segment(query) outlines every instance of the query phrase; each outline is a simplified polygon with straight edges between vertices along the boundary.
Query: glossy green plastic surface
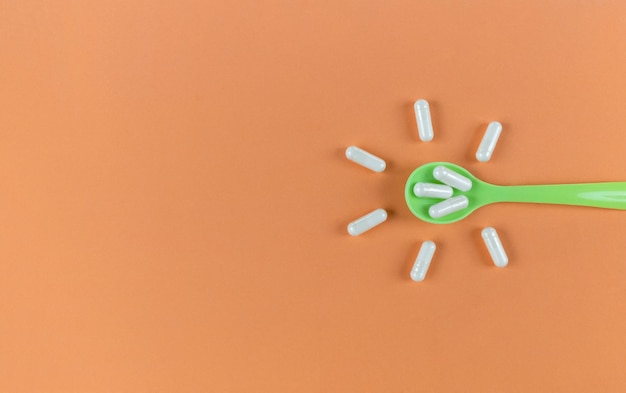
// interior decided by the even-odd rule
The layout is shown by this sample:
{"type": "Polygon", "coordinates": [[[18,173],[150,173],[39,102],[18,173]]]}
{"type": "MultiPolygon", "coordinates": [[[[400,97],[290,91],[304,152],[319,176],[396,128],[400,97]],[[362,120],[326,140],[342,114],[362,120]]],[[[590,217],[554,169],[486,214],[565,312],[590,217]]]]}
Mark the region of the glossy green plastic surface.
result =
{"type": "Polygon", "coordinates": [[[505,186],[493,185],[480,180],[463,168],[455,164],[444,162],[433,162],[418,167],[408,178],[405,188],[405,196],[406,202],[411,212],[423,221],[439,224],[452,223],[461,220],[480,207],[493,203],[508,202],[557,204],[593,207],[626,210],[626,182],[616,182],[573,184],[539,185],[505,186]],[[435,219],[431,218],[428,213],[428,208],[432,205],[441,201],[440,199],[416,197],[413,192],[414,185],[418,182],[441,183],[433,178],[433,169],[440,165],[444,166],[471,179],[473,184],[472,189],[466,193],[455,189],[453,196],[466,195],[469,201],[468,207],[460,211],[435,219]]]}

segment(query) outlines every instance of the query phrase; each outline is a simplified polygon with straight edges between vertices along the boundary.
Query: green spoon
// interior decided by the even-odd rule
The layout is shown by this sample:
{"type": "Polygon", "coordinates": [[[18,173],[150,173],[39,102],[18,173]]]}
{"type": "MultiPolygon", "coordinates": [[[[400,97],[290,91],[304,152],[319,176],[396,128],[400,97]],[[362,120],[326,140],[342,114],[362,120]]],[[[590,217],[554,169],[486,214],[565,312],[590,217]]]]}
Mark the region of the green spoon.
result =
{"type": "Polygon", "coordinates": [[[493,185],[480,180],[463,168],[457,165],[445,162],[432,162],[421,166],[412,172],[406,183],[405,190],[405,198],[410,211],[421,220],[432,223],[441,224],[452,223],[461,220],[480,207],[493,203],[506,202],[538,203],[572,205],[626,210],[626,182],[616,182],[573,184],[508,186],[493,185]],[[440,165],[444,166],[470,179],[473,183],[471,190],[464,192],[454,189],[453,196],[466,195],[469,201],[468,207],[464,209],[436,219],[431,217],[428,212],[430,206],[442,201],[441,199],[417,197],[412,191],[417,182],[440,183],[433,176],[433,169],[440,165]]]}

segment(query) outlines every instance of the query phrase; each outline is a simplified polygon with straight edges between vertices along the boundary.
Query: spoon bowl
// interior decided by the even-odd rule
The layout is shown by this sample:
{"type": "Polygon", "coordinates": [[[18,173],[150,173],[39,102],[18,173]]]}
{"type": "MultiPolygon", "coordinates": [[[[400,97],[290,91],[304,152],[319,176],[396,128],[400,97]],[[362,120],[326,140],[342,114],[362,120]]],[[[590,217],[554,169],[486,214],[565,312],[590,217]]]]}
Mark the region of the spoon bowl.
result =
{"type": "Polygon", "coordinates": [[[410,211],[417,217],[426,222],[438,224],[448,224],[461,220],[480,207],[493,203],[506,202],[539,203],[581,206],[626,210],[626,182],[585,183],[581,184],[533,185],[509,186],[495,185],[482,181],[460,166],[446,162],[432,162],[423,165],[414,170],[408,178],[405,187],[405,200],[410,211]],[[413,189],[416,183],[420,182],[433,183],[441,183],[433,177],[433,170],[440,165],[452,170],[472,180],[472,188],[466,193],[453,188],[453,196],[465,195],[469,202],[468,207],[459,211],[437,218],[432,218],[429,214],[429,207],[442,201],[442,199],[419,197],[415,196],[413,189]]]}
{"type": "Polygon", "coordinates": [[[444,224],[456,222],[466,217],[485,203],[479,198],[489,192],[489,187],[492,185],[482,181],[474,176],[467,170],[455,164],[444,162],[432,162],[423,165],[413,171],[406,182],[405,191],[405,196],[406,202],[411,212],[420,219],[427,222],[439,224],[444,224]],[[469,203],[467,208],[461,210],[439,218],[432,218],[429,214],[429,207],[442,201],[443,199],[419,197],[415,196],[413,189],[416,183],[420,182],[431,183],[441,183],[433,177],[433,171],[438,166],[443,166],[456,172],[468,178],[472,181],[472,187],[469,191],[463,192],[453,188],[453,197],[461,195],[467,196],[469,203]]]}

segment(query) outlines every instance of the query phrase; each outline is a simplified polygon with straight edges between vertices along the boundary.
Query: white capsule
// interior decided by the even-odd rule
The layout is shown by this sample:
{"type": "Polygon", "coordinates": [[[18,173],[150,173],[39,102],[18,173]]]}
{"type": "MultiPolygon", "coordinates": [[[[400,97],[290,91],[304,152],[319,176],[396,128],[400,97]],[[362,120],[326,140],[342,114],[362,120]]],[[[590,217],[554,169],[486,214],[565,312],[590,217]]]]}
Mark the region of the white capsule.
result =
{"type": "Polygon", "coordinates": [[[440,181],[445,184],[464,192],[469,191],[472,187],[472,181],[468,178],[450,169],[443,166],[438,166],[434,169],[433,174],[434,178],[440,181]]]}
{"type": "Polygon", "coordinates": [[[425,142],[430,142],[433,138],[433,130],[429,106],[428,102],[424,99],[420,99],[414,103],[414,109],[417,122],[418,130],[420,139],[425,142]]]}
{"type": "Polygon", "coordinates": [[[429,207],[429,215],[433,218],[439,218],[453,213],[461,210],[467,207],[469,202],[467,197],[463,195],[451,198],[450,198],[429,207]]]}
{"type": "Polygon", "coordinates": [[[494,263],[498,267],[503,267],[507,266],[508,262],[508,258],[497,233],[493,227],[487,227],[482,230],[481,234],[485,244],[494,263]]]}
{"type": "Polygon", "coordinates": [[[353,236],[357,236],[369,230],[382,223],[386,220],[388,216],[387,212],[383,209],[377,209],[369,213],[348,224],[347,229],[348,233],[353,236]]]}
{"type": "Polygon", "coordinates": [[[502,130],[502,125],[498,122],[493,122],[489,123],[481,142],[476,153],[476,159],[481,162],[485,162],[489,161],[493,153],[502,130]]]}
{"type": "Polygon", "coordinates": [[[453,191],[450,186],[438,184],[418,182],[413,189],[415,195],[419,197],[426,197],[444,199],[451,197],[453,195],[453,191]]]}
{"type": "Polygon", "coordinates": [[[423,281],[427,272],[435,251],[436,247],[435,243],[431,241],[424,241],[421,246],[410,274],[412,280],[418,282],[423,281]]]}
{"type": "Polygon", "coordinates": [[[346,149],[345,155],[348,159],[375,172],[382,172],[386,169],[386,164],[384,160],[374,155],[355,146],[351,146],[346,149]]]}

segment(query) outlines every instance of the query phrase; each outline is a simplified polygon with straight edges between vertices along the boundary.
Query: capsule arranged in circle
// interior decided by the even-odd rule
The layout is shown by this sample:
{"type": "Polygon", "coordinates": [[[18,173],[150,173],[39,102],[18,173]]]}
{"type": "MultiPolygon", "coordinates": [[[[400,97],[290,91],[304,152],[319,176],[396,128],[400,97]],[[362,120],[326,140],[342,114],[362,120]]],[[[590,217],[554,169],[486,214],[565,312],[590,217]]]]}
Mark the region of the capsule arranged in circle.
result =
{"type": "Polygon", "coordinates": [[[386,220],[388,216],[387,212],[383,208],[379,208],[363,216],[348,224],[347,229],[348,233],[353,236],[357,236],[369,230],[382,223],[386,220]]]}
{"type": "Polygon", "coordinates": [[[436,249],[435,243],[431,241],[424,241],[421,246],[412,269],[410,274],[411,280],[418,282],[423,281],[425,277],[436,249]]]}
{"type": "Polygon", "coordinates": [[[386,167],[386,162],[382,159],[366,151],[355,146],[349,146],[345,152],[346,157],[350,160],[375,172],[383,172],[386,167]]]}
{"type": "Polygon", "coordinates": [[[490,255],[495,266],[499,267],[503,267],[507,266],[508,262],[508,257],[503,247],[499,237],[496,231],[493,227],[488,227],[481,230],[481,235],[490,255]]]}
{"type": "Polygon", "coordinates": [[[419,136],[422,141],[427,142],[431,141],[434,135],[433,130],[429,106],[428,102],[424,99],[420,99],[414,103],[414,108],[418,129],[419,136]]]}
{"type": "Polygon", "coordinates": [[[463,195],[447,199],[443,201],[433,205],[429,209],[429,213],[430,217],[435,218],[439,218],[453,213],[461,210],[468,207],[469,201],[467,197],[463,195]]]}
{"type": "Polygon", "coordinates": [[[469,191],[472,187],[472,181],[468,178],[446,167],[442,166],[438,166],[434,169],[433,174],[434,178],[449,186],[450,186],[464,192],[469,191]]]}
{"type": "Polygon", "coordinates": [[[490,123],[487,128],[479,146],[476,153],[476,159],[481,162],[485,162],[489,161],[493,153],[502,130],[502,126],[499,122],[495,121],[490,123]]]}
{"type": "Polygon", "coordinates": [[[453,195],[453,191],[451,187],[446,185],[439,184],[418,182],[415,185],[413,189],[415,195],[419,197],[426,197],[444,199],[451,197],[453,195]]]}

